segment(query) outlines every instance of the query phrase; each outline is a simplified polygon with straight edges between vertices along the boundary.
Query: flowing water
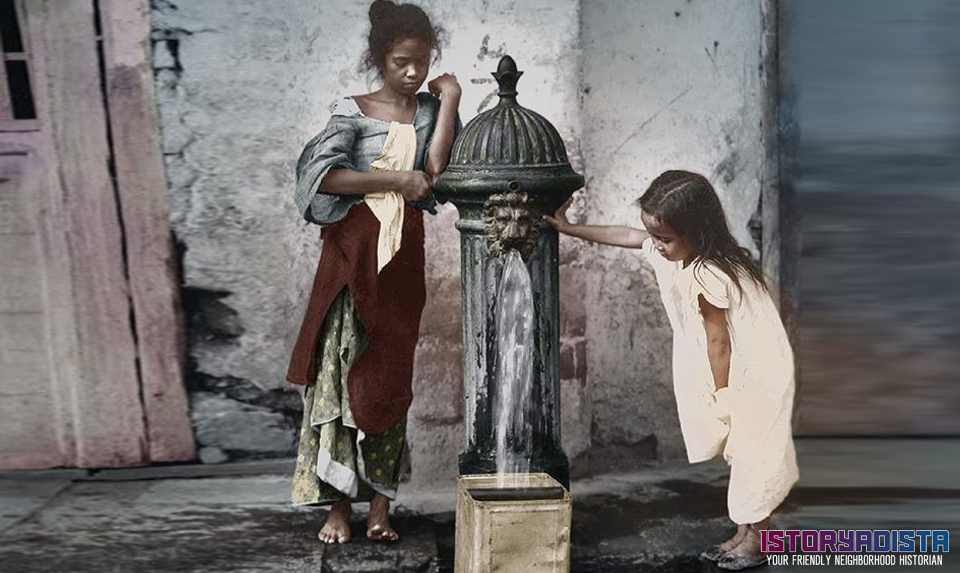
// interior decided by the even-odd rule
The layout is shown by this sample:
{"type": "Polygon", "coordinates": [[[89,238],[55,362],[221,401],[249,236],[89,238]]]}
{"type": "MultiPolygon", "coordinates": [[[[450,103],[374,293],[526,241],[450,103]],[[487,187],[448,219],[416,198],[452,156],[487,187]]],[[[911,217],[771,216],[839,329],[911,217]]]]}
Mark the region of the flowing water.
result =
{"type": "Polygon", "coordinates": [[[505,257],[502,274],[497,292],[496,315],[497,356],[495,414],[496,460],[497,474],[529,472],[532,449],[532,428],[527,417],[531,400],[533,373],[534,329],[535,317],[531,277],[518,251],[510,250],[505,257]]]}

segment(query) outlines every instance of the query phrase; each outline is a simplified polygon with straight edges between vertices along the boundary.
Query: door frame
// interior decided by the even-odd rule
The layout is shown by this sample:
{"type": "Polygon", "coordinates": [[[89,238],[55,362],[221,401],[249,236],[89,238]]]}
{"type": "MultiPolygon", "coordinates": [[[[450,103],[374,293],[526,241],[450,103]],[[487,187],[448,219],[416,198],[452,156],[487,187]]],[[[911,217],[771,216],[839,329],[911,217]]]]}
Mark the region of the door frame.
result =
{"type": "Polygon", "coordinates": [[[793,416],[793,428],[797,431],[799,418],[799,402],[802,380],[799,364],[800,347],[799,316],[800,309],[799,290],[799,271],[801,244],[800,215],[794,184],[796,173],[796,157],[799,135],[795,114],[796,89],[792,80],[789,44],[791,15],[788,3],[777,0],[761,0],[761,76],[763,95],[762,130],[764,156],[762,160],[760,214],[762,234],[761,245],[761,266],[771,294],[778,308],[794,352],[796,388],[793,416]]]}

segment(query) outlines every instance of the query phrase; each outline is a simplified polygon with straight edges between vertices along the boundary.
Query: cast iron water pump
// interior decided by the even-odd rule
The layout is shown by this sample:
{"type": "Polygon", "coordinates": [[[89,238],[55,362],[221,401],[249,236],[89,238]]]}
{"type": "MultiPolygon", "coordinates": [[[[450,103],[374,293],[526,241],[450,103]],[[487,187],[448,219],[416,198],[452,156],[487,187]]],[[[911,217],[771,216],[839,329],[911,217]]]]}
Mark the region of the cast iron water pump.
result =
{"type": "Polygon", "coordinates": [[[529,471],[548,473],[565,486],[569,486],[568,461],[561,447],[560,421],[558,233],[539,219],[539,213],[552,213],[584,184],[584,178],[571,168],[560,133],[544,117],[518,104],[516,85],[521,74],[511,56],[503,56],[494,75],[499,85],[499,104],[469,121],[454,143],[448,167],[438,180],[434,191],[441,202],[452,201],[461,216],[456,225],[461,234],[462,305],[463,320],[463,377],[465,397],[466,446],[458,461],[461,475],[496,472],[493,411],[496,389],[494,373],[497,362],[494,315],[497,280],[488,270],[489,257],[503,248],[516,248],[523,254],[531,277],[536,317],[532,400],[526,405],[534,436],[529,471]]]}

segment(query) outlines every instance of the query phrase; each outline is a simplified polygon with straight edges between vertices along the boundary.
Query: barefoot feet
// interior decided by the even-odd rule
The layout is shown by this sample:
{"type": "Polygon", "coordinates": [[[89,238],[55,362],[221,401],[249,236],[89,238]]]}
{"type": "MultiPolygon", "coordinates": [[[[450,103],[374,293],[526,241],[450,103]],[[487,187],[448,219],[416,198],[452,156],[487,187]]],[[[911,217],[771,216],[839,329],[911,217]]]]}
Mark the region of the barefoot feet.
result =
{"type": "Polygon", "coordinates": [[[326,522],[318,535],[320,541],[327,544],[344,543],[350,541],[351,537],[349,526],[349,519],[351,512],[351,504],[349,500],[345,500],[333,504],[330,511],[326,522]]]}
{"type": "Polygon", "coordinates": [[[399,538],[398,534],[392,528],[389,522],[389,513],[390,499],[378,493],[371,499],[368,521],[367,537],[374,541],[396,542],[399,538]]]}

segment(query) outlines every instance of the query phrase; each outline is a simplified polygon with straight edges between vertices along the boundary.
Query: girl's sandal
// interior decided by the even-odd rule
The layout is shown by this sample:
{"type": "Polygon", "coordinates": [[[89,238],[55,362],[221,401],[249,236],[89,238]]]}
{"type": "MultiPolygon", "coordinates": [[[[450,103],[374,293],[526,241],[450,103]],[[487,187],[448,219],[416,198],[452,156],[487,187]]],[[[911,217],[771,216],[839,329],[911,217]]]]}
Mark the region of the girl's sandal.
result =
{"type": "Polygon", "coordinates": [[[715,545],[700,554],[700,557],[706,560],[713,562],[718,562],[727,552],[727,550],[722,548],[721,545],[715,545]]]}
{"type": "Polygon", "coordinates": [[[768,560],[767,556],[762,554],[758,556],[746,555],[728,552],[717,562],[717,566],[721,569],[732,571],[737,571],[760,566],[767,564],[768,560]]]}
{"type": "Polygon", "coordinates": [[[368,539],[379,542],[397,542],[399,538],[398,534],[392,529],[381,524],[377,524],[368,528],[367,533],[368,539]]]}

